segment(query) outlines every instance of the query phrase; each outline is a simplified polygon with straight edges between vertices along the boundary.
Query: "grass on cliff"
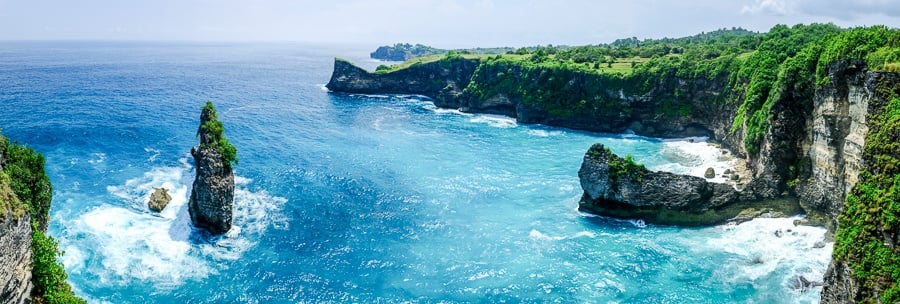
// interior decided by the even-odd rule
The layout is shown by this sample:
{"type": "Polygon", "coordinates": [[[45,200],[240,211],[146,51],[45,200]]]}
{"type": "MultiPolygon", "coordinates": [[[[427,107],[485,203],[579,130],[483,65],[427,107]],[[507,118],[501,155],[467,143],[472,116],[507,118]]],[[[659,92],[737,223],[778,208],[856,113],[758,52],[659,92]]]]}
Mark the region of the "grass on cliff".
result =
{"type": "Polygon", "coordinates": [[[0,220],[4,219],[8,216],[15,218],[23,217],[28,211],[28,206],[22,203],[15,194],[10,186],[11,182],[12,182],[8,175],[4,172],[0,172],[0,220]]]}
{"type": "Polygon", "coordinates": [[[52,187],[44,169],[44,159],[42,155],[33,149],[9,141],[0,134],[0,147],[2,151],[4,162],[3,170],[0,174],[0,198],[5,200],[10,194],[7,189],[13,193],[13,199],[19,201],[18,211],[20,216],[30,213],[32,229],[32,282],[34,286],[31,295],[35,304],[52,303],[68,304],[86,302],[73,294],[70,286],[66,281],[67,277],[63,265],[58,262],[58,257],[64,254],[58,248],[57,242],[51,237],[45,234],[52,200],[52,187]]]}
{"type": "Polygon", "coordinates": [[[211,101],[208,101],[200,111],[210,111],[210,119],[202,124],[197,132],[204,132],[210,134],[215,146],[215,150],[221,154],[226,166],[231,166],[238,163],[236,148],[231,144],[224,134],[224,128],[222,124],[218,119],[216,109],[211,101]]]}

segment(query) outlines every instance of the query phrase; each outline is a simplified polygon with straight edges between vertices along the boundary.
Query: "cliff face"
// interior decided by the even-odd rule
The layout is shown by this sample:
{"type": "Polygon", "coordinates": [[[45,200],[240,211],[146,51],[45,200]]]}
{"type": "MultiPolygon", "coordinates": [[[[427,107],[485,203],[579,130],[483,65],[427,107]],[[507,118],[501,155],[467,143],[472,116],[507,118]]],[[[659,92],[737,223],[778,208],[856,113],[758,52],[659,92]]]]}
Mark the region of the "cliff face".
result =
{"type": "Polygon", "coordinates": [[[829,67],[829,82],[818,90],[813,101],[813,109],[810,117],[806,122],[806,135],[802,142],[801,148],[803,159],[799,165],[807,176],[801,181],[796,190],[806,209],[822,211],[820,220],[833,230],[836,226],[836,220],[843,210],[846,196],[857,181],[862,164],[862,153],[865,137],[868,131],[866,120],[869,101],[874,97],[874,73],[868,73],[863,62],[836,62],[829,67]]]}
{"type": "Polygon", "coordinates": [[[191,193],[188,208],[193,224],[197,227],[206,229],[213,234],[221,234],[230,230],[232,224],[234,191],[234,176],[231,163],[225,159],[218,143],[222,135],[221,124],[217,119],[214,108],[209,102],[201,114],[201,126],[198,132],[200,143],[199,147],[192,148],[191,153],[194,159],[196,168],[196,174],[191,193]]]}
{"type": "Polygon", "coordinates": [[[894,303],[900,300],[900,226],[897,220],[900,184],[900,148],[897,144],[900,136],[900,73],[867,72],[864,65],[851,65],[843,78],[832,79],[838,93],[833,100],[834,104],[849,108],[845,124],[851,125],[850,131],[845,131],[842,156],[835,156],[844,167],[824,167],[821,179],[827,190],[833,189],[832,196],[845,198],[846,204],[830,205],[831,211],[840,214],[837,230],[834,257],[825,275],[825,283],[822,294],[822,303],[849,303],[853,302],[894,303]],[[864,144],[859,144],[859,137],[864,138],[864,144]]]}
{"type": "Polygon", "coordinates": [[[32,230],[30,216],[26,215],[19,217],[8,216],[6,217],[0,216],[0,262],[0,303],[25,303],[29,301],[32,288],[32,230]]]}

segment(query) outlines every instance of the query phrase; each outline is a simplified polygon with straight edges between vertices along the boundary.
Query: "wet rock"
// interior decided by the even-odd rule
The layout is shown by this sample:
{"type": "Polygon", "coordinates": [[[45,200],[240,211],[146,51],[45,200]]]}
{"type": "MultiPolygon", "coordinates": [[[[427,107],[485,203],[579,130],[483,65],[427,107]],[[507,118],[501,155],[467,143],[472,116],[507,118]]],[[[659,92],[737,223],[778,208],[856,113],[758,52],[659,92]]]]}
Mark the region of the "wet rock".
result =
{"type": "Polygon", "coordinates": [[[716,174],[714,168],[710,167],[708,168],[707,168],[704,174],[704,177],[708,179],[713,178],[714,178],[716,174]]]}
{"type": "Polygon", "coordinates": [[[791,287],[796,290],[803,292],[808,290],[813,287],[823,286],[823,283],[820,281],[811,281],[801,275],[799,275],[792,280],[791,287]]]}
{"type": "Polygon", "coordinates": [[[161,212],[167,205],[171,201],[172,197],[168,194],[167,189],[163,188],[154,188],[154,192],[151,195],[148,202],[148,208],[155,212],[161,212]]]}

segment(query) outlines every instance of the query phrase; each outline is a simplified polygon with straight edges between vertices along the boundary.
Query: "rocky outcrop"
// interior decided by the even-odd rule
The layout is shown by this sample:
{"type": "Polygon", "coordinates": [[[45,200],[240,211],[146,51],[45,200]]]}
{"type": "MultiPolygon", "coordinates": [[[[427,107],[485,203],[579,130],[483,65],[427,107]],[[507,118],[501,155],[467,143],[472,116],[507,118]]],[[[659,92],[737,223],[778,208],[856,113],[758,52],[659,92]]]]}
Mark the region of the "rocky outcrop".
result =
{"type": "Polygon", "coordinates": [[[0,298],[0,303],[29,303],[32,287],[32,229],[30,216],[26,215],[17,217],[7,214],[7,216],[0,216],[0,262],[0,298]]]}
{"type": "Polygon", "coordinates": [[[771,201],[759,200],[749,192],[740,192],[730,185],[719,183],[712,183],[703,178],[666,172],[652,172],[628,159],[624,159],[612,153],[609,149],[598,143],[593,145],[584,156],[584,160],[578,173],[581,185],[585,192],[580,203],[581,209],[597,214],[622,218],[641,219],[649,223],[683,225],[710,225],[733,219],[747,212],[765,212],[783,215],[801,211],[797,205],[788,201],[771,201]]]}
{"type": "Polygon", "coordinates": [[[859,284],[851,268],[845,263],[836,263],[832,262],[826,271],[820,303],[826,304],[858,303],[863,300],[859,284]]]}
{"type": "Polygon", "coordinates": [[[163,188],[154,188],[154,192],[150,196],[148,203],[148,208],[152,211],[157,212],[161,212],[167,205],[171,201],[172,197],[168,194],[167,189],[163,188]]]}
{"type": "Polygon", "coordinates": [[[191,149],[196,168],[196,175],[191,192],[188,208],[194,226],[207,229],[211,233],[215,235],[227,232],[232,226],[234,191],[234,176],[231,162],[224,157],[221,142],[223,137],[221,124],[211,103],[207,103],[201,114],[201,125],[198,131],[200,142],[199,146],[191,149]]]}

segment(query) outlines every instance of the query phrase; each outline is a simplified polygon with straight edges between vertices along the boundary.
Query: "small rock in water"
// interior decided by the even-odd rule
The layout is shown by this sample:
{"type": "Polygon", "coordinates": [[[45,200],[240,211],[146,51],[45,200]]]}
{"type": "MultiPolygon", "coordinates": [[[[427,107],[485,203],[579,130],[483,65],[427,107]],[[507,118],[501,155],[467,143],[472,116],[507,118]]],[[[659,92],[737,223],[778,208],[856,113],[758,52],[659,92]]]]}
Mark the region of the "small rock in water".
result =
{"type": "Polygon", "coordinates": [[[171,200],[171,196],[167,193],[167,189],[163,188],[154,188],[154,192],[151,195],[148,202],[148,208],[153,211],[157,212],[161,212],[167,205],[171,200]]]}
{"type": "Polygon", "coordinates": [[[775,236],[780,238],[781,237],[782,237],[784,233],[783,231],[779,229],[780,230],[776,230],[774,234],[775,236]]]}
{"type": "Polygon", "coordinates": [[[715,172],[714,168],[710,167],[706,169],[704,176],[706,178],[714,178],[715,176],[715,172]]]}
{"type": "Polygon", "coordinates": [[[818,241],[813,244],[813,248],[823,248],[825,247],[825,243],[821,241],[818,241]]]}
{"type": "Polygon", "coordinates": [[[733,171],[730,169],[725,169],[723,173],[723,174],[728,175],[730,175],[733,171]]]}
{"type": "Polygon", "coordinates": [[[731,176],[731,180],[736,181],[740,179],[738,178],[740,178],[738,174],[735,174],[731,176]]]}

